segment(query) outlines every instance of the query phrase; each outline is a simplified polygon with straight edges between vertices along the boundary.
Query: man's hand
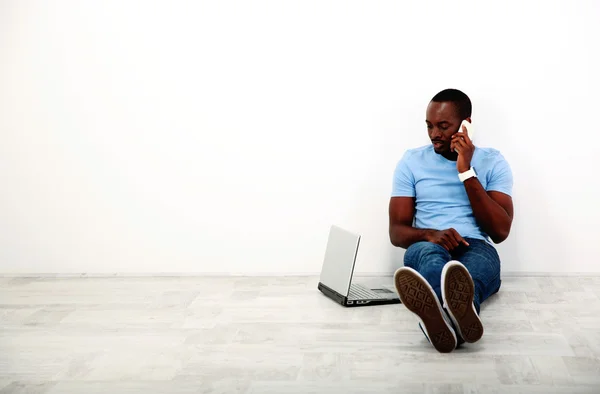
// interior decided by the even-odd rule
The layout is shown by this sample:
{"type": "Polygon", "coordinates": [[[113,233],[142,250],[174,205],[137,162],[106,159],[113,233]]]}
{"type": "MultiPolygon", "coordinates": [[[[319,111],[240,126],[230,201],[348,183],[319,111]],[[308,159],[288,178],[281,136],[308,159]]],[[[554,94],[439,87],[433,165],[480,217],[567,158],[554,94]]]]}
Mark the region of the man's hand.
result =
{"type": "Polygon", "coordinates": [[[427,237],[427,241],[433,243],[438,244],[443,247],[447,250],[450,251],[456,248],[462,244],[468,246],[470,245],[468,243],[455,229],[451,228],[450,229],[438,231],[434,231],[427,237]]]}
{"type": "Polygon", "coordinates": [[[457,165],[457,169],[459,173],[461,173],[469,170],[471,166],[471,162],[475,148],[471,140],[468,135],[468,131],[464,125],[462,127],[462,132],[460,131],[451,136],[451,146],[450,144],[451,151],[456,151],[458,154],[457,165]]]}

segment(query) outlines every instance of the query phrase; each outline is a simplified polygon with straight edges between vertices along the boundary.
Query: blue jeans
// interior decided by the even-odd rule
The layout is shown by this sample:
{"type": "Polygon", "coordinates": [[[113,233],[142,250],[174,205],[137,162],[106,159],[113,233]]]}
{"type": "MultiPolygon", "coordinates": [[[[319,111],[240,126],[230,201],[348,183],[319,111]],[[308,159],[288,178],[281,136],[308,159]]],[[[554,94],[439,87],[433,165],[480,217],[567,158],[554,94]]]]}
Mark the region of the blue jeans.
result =
{"type": "Polygon", "coordinates": [[[480,313],[480,304],[493,294],[499,291],[501,283],[500,273],[501,273],[499,256],[495,248],[489,243],[483,240],[471,238],[465,238],[469,246],[461,245],[450,253],[440,245],[428,242],[418,242],[410,246],[406,251],[404,258],[404,265],[416,270],[427,280],[434,290],[441,304],[443,304],[441,293],[441,273],[444,265],[451,260],[458,260],[466,267],[473,279],[475,289],[474,304],[478,314],[480,313]]]}

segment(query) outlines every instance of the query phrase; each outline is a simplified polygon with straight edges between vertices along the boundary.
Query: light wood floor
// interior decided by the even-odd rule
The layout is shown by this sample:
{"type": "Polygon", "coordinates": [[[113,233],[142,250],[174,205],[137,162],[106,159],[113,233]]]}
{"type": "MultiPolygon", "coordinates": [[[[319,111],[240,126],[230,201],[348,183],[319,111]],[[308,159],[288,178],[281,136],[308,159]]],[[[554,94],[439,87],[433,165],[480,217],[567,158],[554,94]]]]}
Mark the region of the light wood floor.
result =
{"type": "MultiPolygon", "coordinates": [[[[317,291],[317,277],[225,278],[14,278],[0,277],[0,393],[83,393],[87,394],[138,393],[395,393],[600,393],[600,277],[576,278],[504,278],[501,292],[483,304],[482,315],[486,331],[482,341],[464,346],[449,354],[437,354],[418,330],[415,318],[401,305],[395,305],[346,309],[332,302],[317,291]]],[[[369,283],[383,281],[391,287],[391,278],[369,278],[369,283]]]]}

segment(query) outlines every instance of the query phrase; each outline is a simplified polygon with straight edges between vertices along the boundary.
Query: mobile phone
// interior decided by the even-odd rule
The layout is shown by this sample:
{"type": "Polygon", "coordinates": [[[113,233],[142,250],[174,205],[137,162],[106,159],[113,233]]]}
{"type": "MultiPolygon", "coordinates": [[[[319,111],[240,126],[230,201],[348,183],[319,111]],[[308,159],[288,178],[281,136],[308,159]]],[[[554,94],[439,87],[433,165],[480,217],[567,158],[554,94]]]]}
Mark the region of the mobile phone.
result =
{"type": "Polygon", "coordinates": [[[463,125],[466,127],[467,131],[467,133],[472,142],[474,142],[474,132],[472,124],[468,121],[467,120],[463,120],[461,123],[461,124],[458,131],[461,132],[463,132],[463,125]]]}

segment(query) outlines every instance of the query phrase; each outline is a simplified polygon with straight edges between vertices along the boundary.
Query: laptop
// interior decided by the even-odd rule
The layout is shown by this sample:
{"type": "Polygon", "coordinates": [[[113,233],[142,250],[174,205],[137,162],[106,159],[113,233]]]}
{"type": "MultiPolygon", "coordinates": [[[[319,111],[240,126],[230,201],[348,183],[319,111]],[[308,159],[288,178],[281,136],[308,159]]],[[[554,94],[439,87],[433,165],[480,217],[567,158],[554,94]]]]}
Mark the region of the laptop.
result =
{"type": "Polygon", "coordinates": [[[373,305],[393,304],[400,303],[400,299],[395,291],[383,287],[371,288],[352,281],[353,274],[361,236],[334,225],[330,229],[330,230],[318,288],[324,295],[345,307],[351,307],[373,305]]]}

